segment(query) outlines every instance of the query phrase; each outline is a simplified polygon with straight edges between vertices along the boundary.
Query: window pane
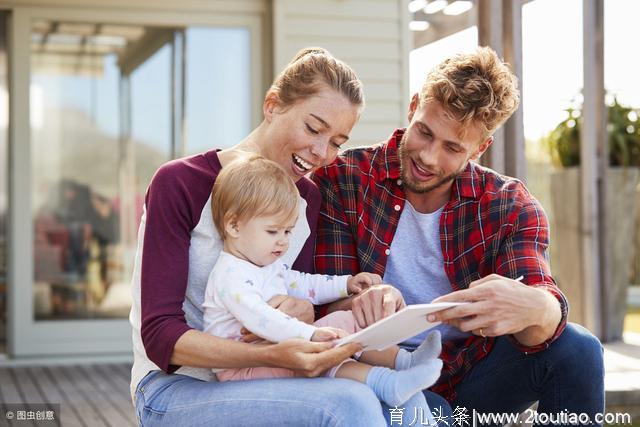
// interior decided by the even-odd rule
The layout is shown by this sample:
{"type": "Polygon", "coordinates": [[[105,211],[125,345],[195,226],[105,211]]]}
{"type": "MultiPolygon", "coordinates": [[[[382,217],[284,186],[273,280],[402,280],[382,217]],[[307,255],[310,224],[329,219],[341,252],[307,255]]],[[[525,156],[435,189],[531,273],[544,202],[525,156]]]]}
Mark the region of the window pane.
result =
{"type": "Polygon", "coordinates": [[[249,133],[251,124],[250,99],[250,36],[248,28],[191,28],[186,31],[186,154],[193,154],[215,148],[224,148],[236,144],[249,133]]]}
{"type": "Polygon", "coordinates": [[[36,319],[55,319],[127,317],[130,306],[130,281],[135,243],[127,229],[138,225],[145,189],[154,170],[169,159],[169,53],[166,45],[148,47],[145,36],[150,29],[143,27],[38,21],[33,23],[31,53],[31,106],[32,200],[34,224],[34,308],[36,319]],[[124,112],[127,127],[120,123],[124,112]]]}
{"type": "Polygon", "coordinates": [[[131,74],[131,134],[135,148],[136,177],[137,179],[136,186],[139,196],[143,197],[145,190],[155,171],[160,165],[171,159],[171,74],[171,45],[165,44],[131,74]]]}
{"type": "Polygon", "coordinates": [[[33,23],[31,51],[31,107],[32,199],[34,226],[34,308],[36,319],[57,319],[126,317],[131,305],[130,286],[138,230],[146,189],[155,171],[183,147],[178,132],[172,135],[172,123],[180,123],[181,105],[185,102],[189,153],[235,144],[248,133],[250,124],[249,29],[176,28],[68,23],[39,20],[33,23]],[[186,57],[179,47],[182,34],[186,34],[186,57]],[[171,89],[185,87],[186,101],[181,100],[180,90],[171,89]],[[184,62],[187,73],[177,72],[184,62]]]}

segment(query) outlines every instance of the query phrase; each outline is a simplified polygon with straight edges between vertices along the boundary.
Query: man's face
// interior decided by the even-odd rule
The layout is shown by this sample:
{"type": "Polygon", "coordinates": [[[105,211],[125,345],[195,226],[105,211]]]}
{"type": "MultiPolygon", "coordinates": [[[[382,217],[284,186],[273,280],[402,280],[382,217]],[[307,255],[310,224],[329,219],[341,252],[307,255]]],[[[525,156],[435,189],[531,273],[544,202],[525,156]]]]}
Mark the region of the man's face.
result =
{"type": "Polygon", "coordinates": [[[437,101],[430,101],[421,106],[417,107],[417,98],[414,97],[409,113],[410,123],[402,138],[399,150],[402,180],[407,191],[422,194],[434,191],[441,192],[448,192],[453,181],[465,168],[471,159],[476,159],[487,149],[491,142],[491,138],[483,139],[482,130],[476,125],[470,125],[461,139],[460,135],[461,124],[453,118],[448,116],[442,106],[437,101]]]}

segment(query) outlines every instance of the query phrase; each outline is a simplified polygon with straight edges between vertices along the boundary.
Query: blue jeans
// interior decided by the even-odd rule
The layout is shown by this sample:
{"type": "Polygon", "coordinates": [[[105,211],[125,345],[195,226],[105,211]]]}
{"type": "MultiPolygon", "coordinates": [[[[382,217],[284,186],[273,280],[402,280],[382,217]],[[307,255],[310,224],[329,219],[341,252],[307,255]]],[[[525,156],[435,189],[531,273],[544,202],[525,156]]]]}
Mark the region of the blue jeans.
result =
{"type": "MultiPolygon", "coordinates": [[[[224,426],[361,426],[365,427],[386,426],[391,424],[391,409],[378,401],[374,394],[367,386],[352,380],[331,378],[292,378],[221,382],[205,382],[186,376],[174,374],[169,375],[161,371],[153,371],[143,378],[136,389],[135,398],[136,413],[141,426],[224,426]]],[[[418,393],[404,404],[404,424],[408,425],[417,409],[428,410],[423,393],[418,393]]]]}
{"type": "Polygon", "coordinates": [[[587,413],[592,421],[595,414],[604,412],[604,376],[603,349],[598,339],[587,330],[579,325],[569,323],[560,337],[545,350],[537,353],[526,355],[517,350],[506,337],[498,338],[495,346],[487,357],[477,364],[457,387],[457,400],[450,406],[477,410],[482,413],[520,413],[537,401],[539,402],[537,412],[553,415],[563,413],[574,414],[587,413]]]}

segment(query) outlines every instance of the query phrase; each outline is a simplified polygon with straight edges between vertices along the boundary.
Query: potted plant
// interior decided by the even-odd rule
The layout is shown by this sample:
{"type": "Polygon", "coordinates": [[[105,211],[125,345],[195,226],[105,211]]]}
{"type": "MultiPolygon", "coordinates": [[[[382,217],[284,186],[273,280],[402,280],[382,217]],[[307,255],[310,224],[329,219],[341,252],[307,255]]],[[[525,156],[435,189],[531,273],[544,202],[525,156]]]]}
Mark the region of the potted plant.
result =
{"type": "MultiPolygon", "coordinates": [[[[627,289],[633,275],[632,270],[638,256],[640,243],[636,237],[639,222],[638,213],[639,198],[637,189],[640,176],[640,111],[621,105],[614,97],[607,107],[607,127],[609,164],[604,192],[604,200],[606,236],[605,248],[612,261],[612,267],[604,284],[603,300],[604,320],[601,339],[605,342],[622,338],[624,318],[626,311],[627,289]]],[[[581,250],[582,227],[580,221],[580,187],[579,183],[580,147],[580,135],[582,123],[581,106],[567,108],[567,117],[561,122],[545,137],[544,142],[554,162],[560,169],[552,173],[551,188],[555,222],[554,243],[558,249],[554,272],[560,286],[571,302],[571,320],[580,323],[585,319],[585,296],[581,266],[583,261],[581,250]]]]}

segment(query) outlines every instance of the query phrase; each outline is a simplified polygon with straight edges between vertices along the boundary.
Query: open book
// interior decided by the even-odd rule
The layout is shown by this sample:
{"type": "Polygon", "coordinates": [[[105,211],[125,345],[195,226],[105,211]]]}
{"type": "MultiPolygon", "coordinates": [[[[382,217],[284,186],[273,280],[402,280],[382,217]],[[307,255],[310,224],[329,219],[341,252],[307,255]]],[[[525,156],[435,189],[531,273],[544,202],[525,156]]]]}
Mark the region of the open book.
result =
{"type": "Polygon", "coordinates": [[[379,321],[358,332],[343,338],[337,341],[337,346],[351,342],[356,342],[361,343],[366,351],[373,350],[381,350],[404,341],[424,331],[440,324],[440,322],[429,322],[426,318],[428,314],[467,303],[461,302],[440,302],[442,303],[421,304],[409,305],[394,314],[379,321]]]}

